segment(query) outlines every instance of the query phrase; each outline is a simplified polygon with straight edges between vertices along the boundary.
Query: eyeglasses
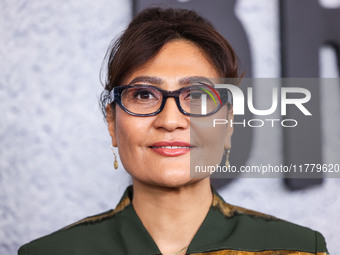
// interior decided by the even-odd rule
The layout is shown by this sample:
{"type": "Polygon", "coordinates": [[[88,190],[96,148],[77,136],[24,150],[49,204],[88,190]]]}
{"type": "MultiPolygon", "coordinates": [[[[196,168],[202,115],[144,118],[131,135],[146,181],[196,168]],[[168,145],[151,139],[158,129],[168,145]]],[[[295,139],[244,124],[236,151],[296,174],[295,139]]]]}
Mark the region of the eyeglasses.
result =
{"type": "Polygon", "coordinates": [[[209,116],[217,112],[225,103],[232,104],[232,93],[227,89],[218,89],[204,83],[197,85],[190,85],[174,91],[167,91],[155,86],[142,84],[127,85],[115,87],[112,90],[109,95],[109,100],[108,104],[115,102],[126,112],[134,116],[139,116],[143,117],[148,116],[153,116],[161,112],[164,108],[166,101],[169,97],[174,97],[179,111],[185,115],[193,117],[198,117],[209,116]]]}

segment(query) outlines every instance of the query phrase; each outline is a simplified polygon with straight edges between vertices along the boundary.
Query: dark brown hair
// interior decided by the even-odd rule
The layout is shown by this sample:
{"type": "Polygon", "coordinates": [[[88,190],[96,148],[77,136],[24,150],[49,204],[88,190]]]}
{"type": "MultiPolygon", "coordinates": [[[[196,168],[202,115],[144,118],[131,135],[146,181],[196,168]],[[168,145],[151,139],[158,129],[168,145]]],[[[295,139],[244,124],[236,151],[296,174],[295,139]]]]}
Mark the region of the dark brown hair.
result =
{"type": "Polygon", "coordinates": [[[155,56],[165,44],[173,40],[177,40],[181,39],[191,41],[203,50],[222,78],[238,78],[238,58],[234,51],[226,39],[214,29],[214,28],[208,21],[192,10],[180,9],[176,9],[148,8],[139,13],[132,21],[122,35],[116,40],[112,42],[107,52],[106,58],[108,62],[107,67],[107,74],[105,84],[105,89],[101,95],[100,102],[103,114],[106,118],[106,112],[105,107],[109,97],[107,93],[117,86],[124,85],[120,82],[130,73],[138,68],[155,56]]]}

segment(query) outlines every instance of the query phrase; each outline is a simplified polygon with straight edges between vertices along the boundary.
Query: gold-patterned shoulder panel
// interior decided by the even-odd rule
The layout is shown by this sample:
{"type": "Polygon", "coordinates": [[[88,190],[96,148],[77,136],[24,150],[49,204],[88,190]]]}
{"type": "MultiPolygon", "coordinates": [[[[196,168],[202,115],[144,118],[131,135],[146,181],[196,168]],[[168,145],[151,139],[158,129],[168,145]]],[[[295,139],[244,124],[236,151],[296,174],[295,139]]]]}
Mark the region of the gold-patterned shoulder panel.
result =
{"type": "Polygon", "coordinates": [[[114,210],[111,210],[105,213],[99,214],[100,215],[91,216],[74,223],[63,228],[64,229],[68,229],[84,223],[93,223],[97,222],[110,218],[116,214],[121,211],[128,206],[131,202],[130,198],[127,195],[116,207],[114,210]]]}
{"type": "Polygon", "coordinates": [[[213,196],[212,207],[216,208],[222,212],[226,217],[231,217],[235,215],[236,214],[245,214],[270,220],[282,220],[273,216],[261,213],[256,211],[250,210],[237,206],[229,204],[222,200],[219,196],[214,193],[213,196]]]}
{"type": "Polygon", "coordinates": [[[313,253],[297,251],[289,250],[275,250],[257,251],[253,252],[247,251],[227,250],[219,250],[221,251],[216,251],[200,253],[195,253],[191,255],[328,255],[328,253],[323,252],[313,253]]]}

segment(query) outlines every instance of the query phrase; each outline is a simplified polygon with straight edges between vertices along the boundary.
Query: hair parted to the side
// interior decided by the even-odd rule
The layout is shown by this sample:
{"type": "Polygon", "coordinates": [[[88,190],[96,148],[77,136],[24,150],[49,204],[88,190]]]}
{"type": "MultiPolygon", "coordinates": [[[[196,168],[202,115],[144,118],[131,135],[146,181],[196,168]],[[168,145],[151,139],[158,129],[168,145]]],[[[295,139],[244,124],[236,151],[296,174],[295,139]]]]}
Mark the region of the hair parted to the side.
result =
{"type": "Polygon", "coordinates": [[[228,41],[219,33],[215,29],[208,21],[192,10],[167,8],[148,8],[139,13],[131,22],[126,30],[115,40],[111,44],[106,54],[107,64],[107,73],[103,91],[100,97],[100,103],[104,117],[106,118],[106,105],[109,99],[109,93],[114,87],[127,84],[121,84],[123,80],[127,75],[135,70],[157,55],[157,54],[165,44],[173,40],[183,39],[192,42],[202,50],[209,59],[219,73],[222,78],[238,78],[239,72],[238,58],[228,41]]]}

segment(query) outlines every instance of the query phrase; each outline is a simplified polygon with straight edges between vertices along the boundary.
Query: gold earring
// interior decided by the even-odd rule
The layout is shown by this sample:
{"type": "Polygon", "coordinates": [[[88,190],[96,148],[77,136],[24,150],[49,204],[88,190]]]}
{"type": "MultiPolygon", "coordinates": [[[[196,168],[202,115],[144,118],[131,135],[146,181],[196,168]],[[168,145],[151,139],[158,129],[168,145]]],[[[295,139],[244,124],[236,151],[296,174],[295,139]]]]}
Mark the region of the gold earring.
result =
{"type": "Polygon", "coordinates": [[[226,159],[225,164],[228,169],[230,166],[229,158],[230,150],[231,149],[227,149],[226,155],[226,159]]]}
{"type": "Polygon", "coordinates": [[[113,152],[115,160],[114,158],[114,167],[116,171],[118,168],[118,164],[117,157],[114,150],[114,148],[111,144],[111,148],[113,152]]]}

